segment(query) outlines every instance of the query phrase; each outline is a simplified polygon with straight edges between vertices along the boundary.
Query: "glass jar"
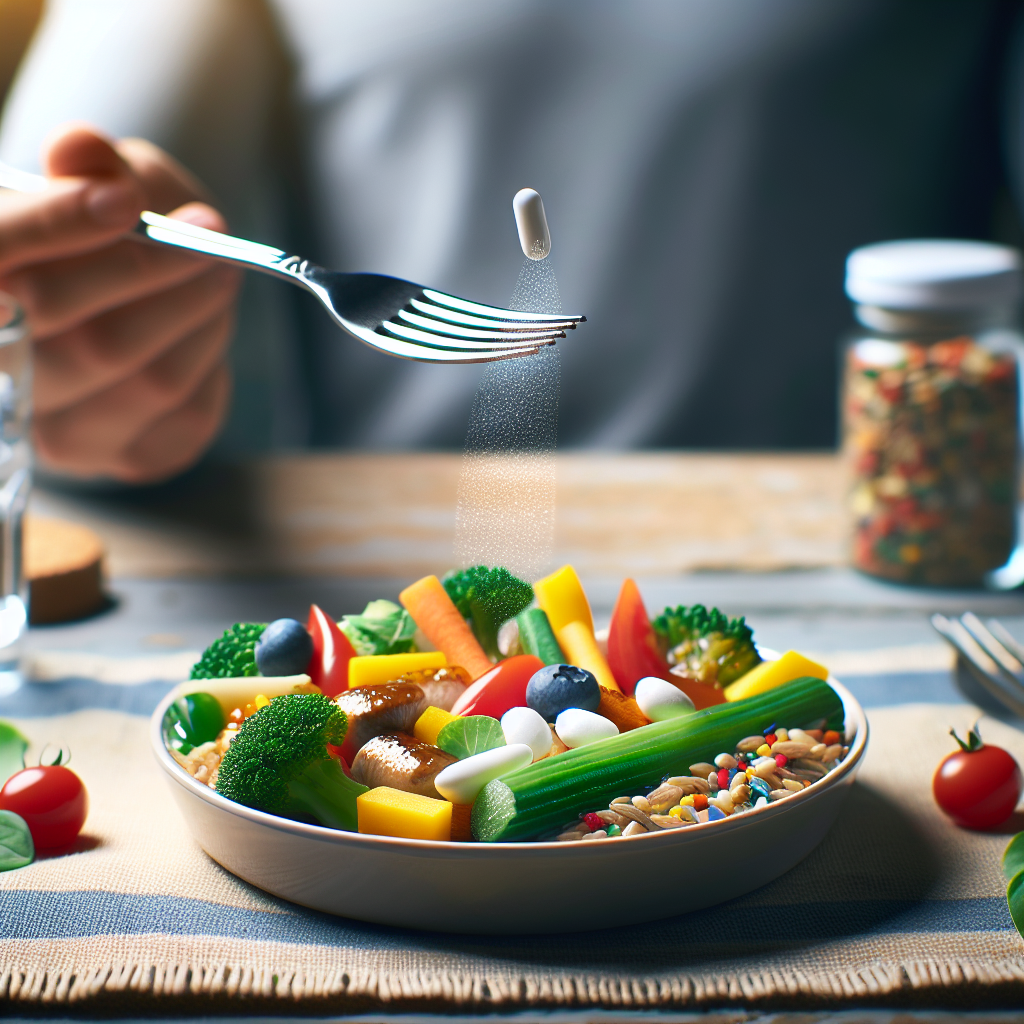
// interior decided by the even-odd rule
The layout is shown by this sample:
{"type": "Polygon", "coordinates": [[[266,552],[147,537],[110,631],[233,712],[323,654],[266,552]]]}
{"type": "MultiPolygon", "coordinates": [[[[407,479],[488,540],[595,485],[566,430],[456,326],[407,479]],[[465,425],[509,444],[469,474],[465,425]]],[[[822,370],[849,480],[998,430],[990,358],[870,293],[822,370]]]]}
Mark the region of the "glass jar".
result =
{"type": "Polygon", "coordinates": [[[1016,544],[1020,454],[1019,359],[1024,340],[1015,323],[1021,294],[1021,258],[1017,250],[985,243],[945,241],[888,242],[856,250],[848,259],[846,288],[860,326],[845,345],[841,403],[844,454],[850,477],[849,505],[853,523],[852,563],[857,569],[877,577],[909,584],[966,587],[981,585],[988,573],[1006,564],[1016,544]]]}

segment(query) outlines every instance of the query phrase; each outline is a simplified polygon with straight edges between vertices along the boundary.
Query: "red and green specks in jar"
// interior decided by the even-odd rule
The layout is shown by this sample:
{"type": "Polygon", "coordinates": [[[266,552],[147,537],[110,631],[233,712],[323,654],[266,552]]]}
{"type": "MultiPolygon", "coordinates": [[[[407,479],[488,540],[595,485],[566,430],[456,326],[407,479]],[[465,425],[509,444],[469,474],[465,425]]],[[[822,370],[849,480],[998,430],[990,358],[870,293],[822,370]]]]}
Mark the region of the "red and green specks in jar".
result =
{"type": "Polygon", "coordinates": [[[1019,406],[1017,362],[1013,353],[991,351],[966,335],[928,344],[909,340],[863,339],[848,348],[844,390],[845,449],[852,476],[850,500],[854,520],[853,563],[859,570],[895,581],[935,585],[971,585],[1007,561],[1015,542],[1019,406]]]}

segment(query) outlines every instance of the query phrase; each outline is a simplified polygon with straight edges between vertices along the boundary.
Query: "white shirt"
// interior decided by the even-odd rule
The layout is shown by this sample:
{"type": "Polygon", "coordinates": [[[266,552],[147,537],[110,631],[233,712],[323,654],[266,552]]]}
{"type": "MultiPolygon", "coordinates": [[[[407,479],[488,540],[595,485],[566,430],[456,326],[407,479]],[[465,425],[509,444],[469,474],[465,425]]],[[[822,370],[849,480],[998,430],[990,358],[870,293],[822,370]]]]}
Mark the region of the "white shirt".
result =
{"type": "MultiPolygon", "coordinates": [[[[236,233],[296,251],[334,268],[390,273],[487,303],[507,304],[522,262],[509,202],[524,185],[541,191],[551,224],[553,261],[566,311],[586,313],[590,321],[560,345],[562,364],[561,442],[579,446],[821,446],[834,438],[836,344],[847,318],[841,278],[844,255],[856,245],[904,235],[984,233],[996,186],[994,133],[978,129],[977,106],[993,99],[979,80],[999,33],[996,3],[943,4],[923,23],[910,6],[854,0],[274,0],[272,20],[251,0],[54,0],[10,97],[0,132],[0,158],[31,171],[46,132],[64,120],[86,119],[114,135],[142,135],[167,148],[209,184],[236,233]]],[[[237,399],[221,445],[233,451],[312,443],[384,448],[460,446],[480,368],[401,363],[365,348],[333,328],[303,295],[250,274],[234,355],[237,399]]]]}

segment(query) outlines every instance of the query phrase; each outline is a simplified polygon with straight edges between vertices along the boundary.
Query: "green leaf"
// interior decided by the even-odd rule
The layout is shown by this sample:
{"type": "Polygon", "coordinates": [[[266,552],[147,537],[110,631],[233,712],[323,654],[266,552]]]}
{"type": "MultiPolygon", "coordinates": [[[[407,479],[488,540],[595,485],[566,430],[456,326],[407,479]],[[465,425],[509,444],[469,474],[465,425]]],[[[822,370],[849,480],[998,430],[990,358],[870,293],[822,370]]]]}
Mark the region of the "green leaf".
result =
{"type": "Polygon", "coordinates": [[[27,739],[13,726],[9,723],[0,720],[0,786],[15,772],[22,770],[25,766],[24,755],[28,745],[27,739]]]}
{"type": "Polygon", "coordinates": [[[407,611],[391,601],[380,599],[369,603],[361,615],[345,615],[339,624],[339,628],[348,638],[359,655],[375,655],[405,653],[413,650],[416,625],[407,611]]]}
{"type": "Polygon", "coordinates": [[[11,811],[0,810],[0,871],[16,869],[31,863],[34,858],[34,845],[28,826],[22,817],[11,811]]]}
{"type": "Polygon", "coordinates": [[[1015,875],[1007,887],[1007,900],[1011,917],[1018,932],[1024,937],[1024,870],[1015,875]]]}
{"type": "Polygon", "coordinates": [[[437,747],[460,760],[478,753],[505,745],[505,739],[499,722],[490,716],[479,715],[458,718],[444,726],[437,735],[437,747]]]}
{"type": "Polygon", "coordinates": [[[1012,838],[1005,851],[1002,858],[1002,870],[1008,882],[1024,869],[1024,831],[1017,834],[1012,838]]]}

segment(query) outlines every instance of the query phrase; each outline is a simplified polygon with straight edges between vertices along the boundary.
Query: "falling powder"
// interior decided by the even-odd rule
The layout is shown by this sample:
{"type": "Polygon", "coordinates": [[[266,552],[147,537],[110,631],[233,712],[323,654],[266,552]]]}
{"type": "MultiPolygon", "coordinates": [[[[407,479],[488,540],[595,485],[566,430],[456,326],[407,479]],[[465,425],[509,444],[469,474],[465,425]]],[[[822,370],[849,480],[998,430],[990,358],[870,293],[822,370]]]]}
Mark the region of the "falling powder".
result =
{"type": "MultiPolygon", "coordinates": [[[[555,511],[555,456],[561,363],[556,345],[545,347],[536,355],[489,363],[478,388],[471,411],[460,478],[456,516],[455,557],[459,565],[505,566],[518,576],[533,581],[549,569],[554,547],[555,511]]],[[[562,313],[558,285],[549,259],[525,260],[509,308],[513,310],[552,313],[562,313]]]]}

